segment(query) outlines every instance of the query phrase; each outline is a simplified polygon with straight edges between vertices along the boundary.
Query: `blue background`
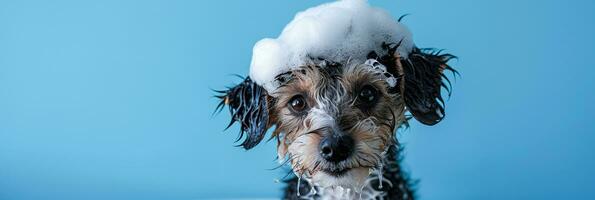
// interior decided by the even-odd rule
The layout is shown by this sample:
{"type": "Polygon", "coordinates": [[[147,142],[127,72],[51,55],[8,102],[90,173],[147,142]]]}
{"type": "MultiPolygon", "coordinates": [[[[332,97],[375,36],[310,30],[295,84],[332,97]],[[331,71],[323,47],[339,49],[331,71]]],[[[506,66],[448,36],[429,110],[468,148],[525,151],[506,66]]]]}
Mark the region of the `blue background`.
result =
{"type": "MultiPolygon", "coordinates": [[[[250,198],[279,197],[282,185],[274,181],[285,174],[283,170],[268,170],[275,167],[275,142],[269,142],[249,151],[233,147],[238,127],[222,132],[229,118],[226,114],[210,116],[217,103],[210,92],[241,81],[230,74],[247,74],[253,43],[264,37],[276,37],[297,11],[319,4],[324,1],[244,1],[240,0],[196,1],[2,1],[0,5],[0,199],[159,199],[250,198]]],[[[454,93],[448,104],[446,119],[437,126],[427,127],[413,121],[410,130],[398,134],[407,147],[404,165],[414,177],[420,179],[418,193],[421,199],[595,199],[595,121],[595,49],[595,1],[504,0],[494,1],[459,0],[372,0],[372,4],[385,8],[395,16],[411,13],[403,22],[412,29],[417,46],[445,48],[461,58],[452,64],[463,74],[454,85],[454,93]]]]}

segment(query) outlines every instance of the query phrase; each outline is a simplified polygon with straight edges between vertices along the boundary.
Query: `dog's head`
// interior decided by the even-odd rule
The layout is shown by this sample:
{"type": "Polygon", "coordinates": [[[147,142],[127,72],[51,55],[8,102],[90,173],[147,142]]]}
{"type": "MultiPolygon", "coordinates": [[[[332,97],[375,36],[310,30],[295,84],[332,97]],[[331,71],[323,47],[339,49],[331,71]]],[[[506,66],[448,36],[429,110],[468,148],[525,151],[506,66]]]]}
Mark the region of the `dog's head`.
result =
{"type": "Polygon", "coordinates": [[[441,87],[446,87],[442,80],[448,81],[442,73],[446,70],[455,71],[446,64],[453,56],[416,48],[407,58],[401,58],[394,48],[387,47],[388,51],[387,55],[379,56],[374,52],[369,53],[367,61],[352,61],[345,63],[337,63],[320,59],[312,59],[309,63],[277,76],[275,80],[278,87],[273,91],[268,91],[247,78],[241,84],[221,92],[219,108],[228,105],[232,116],[231,124],[240,122],[240,139],[245,135],[242,146],[247,149],[254,147],[264,138],[267,130],[273,127],[272,138],[276,138],[278,142],[277,150],[279,158],[288,162],[296,174],[308,178],[316,185],[325,187],[330,186],[357,187],[366,179],[370,170],[381,165],[389,146],[397,144],[395,133],[396,128],[407,122],[406,111],[419,121],[428,125],[434,125],[444,118],[444,106],[441,94],[441,87]]]}

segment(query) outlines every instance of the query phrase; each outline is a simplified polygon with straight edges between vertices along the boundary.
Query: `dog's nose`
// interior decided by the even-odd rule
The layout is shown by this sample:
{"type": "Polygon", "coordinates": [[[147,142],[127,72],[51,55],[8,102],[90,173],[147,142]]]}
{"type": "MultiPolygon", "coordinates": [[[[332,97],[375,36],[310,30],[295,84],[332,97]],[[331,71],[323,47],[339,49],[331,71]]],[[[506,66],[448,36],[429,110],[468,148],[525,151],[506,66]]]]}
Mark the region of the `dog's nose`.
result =
{"type": "Polygon", "coordinates": [[[328,161],[333,162],[339,162],[344,160],[349,157],[353,150],[354,143],[353,139],[349,136],[343,135],[337,135],[333,134],[325,137],[320,144],[320,153],[323,158],[328,161]]]}

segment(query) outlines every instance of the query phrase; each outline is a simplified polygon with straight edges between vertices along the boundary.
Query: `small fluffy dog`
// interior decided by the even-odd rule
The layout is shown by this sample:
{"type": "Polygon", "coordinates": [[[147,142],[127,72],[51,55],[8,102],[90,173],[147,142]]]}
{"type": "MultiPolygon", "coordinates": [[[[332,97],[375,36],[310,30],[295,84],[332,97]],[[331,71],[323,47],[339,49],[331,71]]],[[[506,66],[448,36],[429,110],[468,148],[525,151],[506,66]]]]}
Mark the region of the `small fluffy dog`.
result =
{"type": "Polygon", "coordinates": [[[381,52],[369,51],[358,60],[347,59],[339,62],[322,57],[309,56],[299,65],[274,76],[272,89],[267,88],[248,77],[240,84],[218,92],[221,100],[217,111],[228,105],[231,116],[230,126],[235,122],[240,123],[240,139],[245,138],[241,144],[246,149],[250,149],[261,142],[269,129],[274,129],[271,138],[277,139],[278,145],[277,150],[280,161],[288,163],[296,176],[288,180],[283,199],[414,199],[413,184],[400,167],[399,143],[395,135],[396,129],[408,123],[409,115],[425,125],[434,125],[444,118],[444,103],[440,88],[446,88],[450,96],[450,82],[444,74],[445,71],[457,72],[446,63],[455,56],[430,49],[423,49],[412,46],[404,57],[399,49],[401,42],[392,43],[388,41],[382,43],[378,48],[381,52]]]}

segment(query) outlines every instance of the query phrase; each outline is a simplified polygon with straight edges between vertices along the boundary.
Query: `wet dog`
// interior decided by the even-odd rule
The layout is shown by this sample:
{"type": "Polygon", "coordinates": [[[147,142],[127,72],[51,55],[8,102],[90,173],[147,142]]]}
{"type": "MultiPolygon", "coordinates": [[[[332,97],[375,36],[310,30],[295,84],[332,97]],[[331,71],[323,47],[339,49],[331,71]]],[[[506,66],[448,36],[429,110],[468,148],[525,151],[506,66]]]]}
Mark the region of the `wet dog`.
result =
{"type": "Polygon", "coordinates": [[[322,58],[310,58],[307,63],[275,77],[275,90],[266,90],[248,77],[240,84],[219,92],[220,103],[218,109],[228,106],[231,116],[230,127],[235,121],[240,124],[240,137],[244,139],[241,145],[246,149],[250,149],[262,141],[269,129],[273,130],[271,135],[278,143],[277,148],[278,156],[281,161],[290,165],[296,177],[288,179],[284,199],[414,199],[413,184],[399,165],[401,148],[395,134],[399,127],[407,125],[407,119],[414,118],[425,125],[433,125],[441,121],[445,114],[443,97],[440,90],[445,87],[450,96],[450,82],[444,72],[448,71],[457,72],[446,63],[455,56],[430,49],[415,48],[405,57],[401,57],[397,49],[399,44],[385,44],[381,47],[387,51],[383,53],[373,51],[368,53],[365,60],[350,60],[340,63],[322,58]]]}

